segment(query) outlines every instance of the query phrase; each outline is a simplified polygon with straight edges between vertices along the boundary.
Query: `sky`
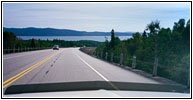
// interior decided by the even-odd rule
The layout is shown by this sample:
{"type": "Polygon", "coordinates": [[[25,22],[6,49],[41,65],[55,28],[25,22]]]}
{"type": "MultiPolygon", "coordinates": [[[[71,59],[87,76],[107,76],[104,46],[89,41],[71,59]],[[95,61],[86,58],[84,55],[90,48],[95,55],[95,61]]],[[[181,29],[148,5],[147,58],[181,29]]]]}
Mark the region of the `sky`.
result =
{"type": "Polygon", "coordinates": [[[30,27],[45,28],[70,29],[78,30],[83,31],[98,31],[109,32],[113,29],[118,32],[143,32],[148,24],[152,21],[159,20],[161,27],[168,28],[168,27],[172,29],[174,22],[178,22],[178,20],[182,18],[186,20],[186,21],[190,19],[190,3],[186,2],[176,2],[158,3],[160,2],[155,3],[147,2],[142,3],[136,2],[138,3],[130,2],[118,3],[116,2],[112,3],[108,2],[88,3],[73,3],[67,2],[61,3],[57,3],[51,2],[53,3],[3,3],[3,27],[14,28],[21,28],[30,27]]]}

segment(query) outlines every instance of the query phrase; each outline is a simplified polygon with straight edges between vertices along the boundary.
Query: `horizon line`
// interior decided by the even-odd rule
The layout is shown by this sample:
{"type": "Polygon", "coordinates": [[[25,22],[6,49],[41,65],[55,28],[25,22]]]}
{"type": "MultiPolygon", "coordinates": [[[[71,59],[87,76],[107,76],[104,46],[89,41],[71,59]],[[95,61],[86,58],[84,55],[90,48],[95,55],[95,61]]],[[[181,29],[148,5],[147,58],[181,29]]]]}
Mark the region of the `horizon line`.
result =
{"type": "MultiPolygon", "coordinates": [[[[82,32],[111,32],[111,30],[109,31],[85,31],[74,29],[63,28],[59,28],[45,27],[2,27],[5,28],[16,28],[20,29],[29,28],[35,28],[44,29],[48,28],[52,29],[65,30],[79,31],[82,32]]],[[[139,31],[134,32],[136,31],[125,31],[123,32],[115,31],[115,29],[111,28],[116,32],[123,33],[135,33],[139,31]]],[[[138,32],[141,33],[143,32],[138,32]]]]}

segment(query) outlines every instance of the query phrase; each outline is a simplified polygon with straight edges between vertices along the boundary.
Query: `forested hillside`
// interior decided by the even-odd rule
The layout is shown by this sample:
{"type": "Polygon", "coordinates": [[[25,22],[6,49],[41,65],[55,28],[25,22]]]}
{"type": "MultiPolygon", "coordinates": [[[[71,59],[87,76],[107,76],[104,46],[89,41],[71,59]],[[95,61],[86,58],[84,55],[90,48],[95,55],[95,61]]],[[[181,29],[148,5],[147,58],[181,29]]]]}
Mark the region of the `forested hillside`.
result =
{"type": "MultiPolygon", "coordinates": [[[[80,31],[67,29],[63,29],[47,28],[36,28],[32,27],[24,28],[8,28],[4,27],[3,29],[4,33],[6,31],[12,32],[17,36],[109,36],[111,35],[107,32],[94,32],[80,31]]],[[[117,32],[116,35],[119,36],[131,36],[133,32],[117,32]]]]}
{"type": "MultiPolygon", "coordinates": [[[[95,53],[100,53],[101,51],[104,59],[105,57],[106,51],[109,55],[113,53],[115,57],[119,57],[122,52],[124,57],[123,64],[125,65],[132,66],[132,60],[133,56],[136,56],[136,68],[151,73],[153,72],[153,66],[155,59],[158,59],[158,68],[157,75],[171,79],[175,81],[183,84],[187,84],[190,65],[190,20],[188,20],[186,24],[184,19],[180,19],[179,21],[174,23],[173,29],[160,27],[160,22],[156,20],[147,25],[146,29],[144,30],[143,34],[137,33],[133,34],[131,39],[121,41],[118,37],[113,34],[117,33],[112,30],[111,33],[111,41],[106,40],[105,44],[97,48],[95,53]]],[[[113,58],[114,62],[119,62],[119,59],[113,58]]],[[[106,58],[110,61],[110,57],[106,58]]]]}

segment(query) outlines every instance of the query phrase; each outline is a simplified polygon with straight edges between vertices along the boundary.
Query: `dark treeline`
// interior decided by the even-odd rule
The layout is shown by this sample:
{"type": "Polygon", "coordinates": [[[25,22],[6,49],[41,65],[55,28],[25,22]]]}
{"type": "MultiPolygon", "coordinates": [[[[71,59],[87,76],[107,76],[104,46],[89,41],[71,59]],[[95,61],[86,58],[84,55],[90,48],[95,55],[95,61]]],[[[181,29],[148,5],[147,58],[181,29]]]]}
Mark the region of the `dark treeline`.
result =
{"type": "Polygon", "coordinates": [[[3,33],[3,49],[7,49],[20,48],[38,48],[49,47],[53,47],[55,45],[59,45],[61,47],[80,47],[84,46],[91,47],[97,47],[103,43],[101,42],[91,41],[87,40],[77,41],[68,41],[53,39],[55,40],[37,40],[33,39],[29,40],[23,40],[19,38],[16,37],[14,33],[6,31],[4,32],[3,33]]]}
{"type": "Polygon", "coordinates": [[[132,61],[126,59],[132,59],[133,55],[137,57],[136,68],[147,72],[152,73],[153,69],[152,63],[153,64],[156,57],[158,60],[158,76],[166,77],[175,81],[183,84],[187,84],[188,78],[188,73],[190,65],[190,20],[188,20],[186,24],[184,19],[181,19],[177,22],[175,22],[172,30],[169,28],[161,28],[160,26],[160,22],[156,20],[147,25],[146,29],[144,30],[143,34],[138,33],[138,32],[132,35],[132,37],[127,40],[120,41],[120,39],[114,35],[114,30],[111,31],[111,41],[106,40],[105,44],[102,45],[96,49],[96,52],[103,52],[103,56],[107,51],[109,55],[110,54],[113,53],[118,56],[122,53],[124,54],[124,59],[123,64],[130,66],[132,61]],[[143,62],[148,62],[147,64],[145,63],[143,62]],[[148,63],[150,63],[150,64],[149,66],[148,63]]]}

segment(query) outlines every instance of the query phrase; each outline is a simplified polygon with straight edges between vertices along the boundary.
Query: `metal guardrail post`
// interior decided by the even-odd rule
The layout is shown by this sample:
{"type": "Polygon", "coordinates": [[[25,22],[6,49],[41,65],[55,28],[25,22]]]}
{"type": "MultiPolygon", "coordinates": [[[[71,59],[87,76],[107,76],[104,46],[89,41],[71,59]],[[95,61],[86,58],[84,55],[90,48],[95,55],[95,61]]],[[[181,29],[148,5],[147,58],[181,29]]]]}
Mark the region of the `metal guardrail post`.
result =
{"type": "Polygon", "coordinates": [[[111,62],[113,62],[113,58],[114,54],[113,52],[111,55],[111,62]]]}
{"type": "Polygon", "coordinates": [[[120,65],[124,64],[123,63],[123,53],[121,53],[120,56],[120,65]]]}
{"type": "Polygon", "coordinates": [[[108,57],[108,52],[106,52],[105,59],[106,61],[108,57]]]}
{"type": "Polygon", "coordinates": [[[157,72],[158,62],[158,58],[156,56],[155,58],[153,70],[153,76],[157,76],[157,72]]]}
{"type": "Polygon", "coordinates": [[[133,56],[132,64],[132,68],[135,69],[136,67],[136,56],[133,56]]]}

